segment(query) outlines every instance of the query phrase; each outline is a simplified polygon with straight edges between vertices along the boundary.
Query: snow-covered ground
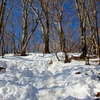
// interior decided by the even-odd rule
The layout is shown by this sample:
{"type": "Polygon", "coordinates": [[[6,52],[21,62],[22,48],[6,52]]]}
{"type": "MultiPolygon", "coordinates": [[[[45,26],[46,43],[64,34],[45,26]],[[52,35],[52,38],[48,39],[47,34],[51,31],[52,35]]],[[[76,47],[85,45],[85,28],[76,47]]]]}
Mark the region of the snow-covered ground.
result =
{"type": "MultiPolygon", "coordinates": [[[[48,54],[36,53],[32,53],[28,55],[30,56],[20,57],[22,56],[14,56],[11,54],[5,56],[5,58],[1,58],[0,56],[0,67],[7,67],[6,72],[0,72],[0,100],[92,100],[91,98],[98,92],[100,92],[100,81],[98,77],[100,77],[100,66],[98,65],[94,62],[89,62],[92,64],[90,65],[85,65],[85,62],[83,61],[76,61],[72,60],[71,63],[67,63],[65,64],[61,61],[58,62],[55,56],[55,54],[48,54]],[[49,64],[52,59],[53,63],[51,64],[49,64]]],[[[58,53],[59,57],[63,60],[63,55],[62,53],[58,53]]],[[[77,55],[79,54],[75,54],[73,55],[77,55]]]]}

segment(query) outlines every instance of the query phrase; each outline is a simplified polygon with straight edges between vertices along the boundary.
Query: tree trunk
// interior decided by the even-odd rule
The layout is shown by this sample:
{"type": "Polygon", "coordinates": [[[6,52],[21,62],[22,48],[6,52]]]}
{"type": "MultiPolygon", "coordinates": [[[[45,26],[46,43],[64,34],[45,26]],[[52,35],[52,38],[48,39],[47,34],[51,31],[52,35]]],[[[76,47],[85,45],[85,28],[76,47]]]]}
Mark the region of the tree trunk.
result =
{"type": "Polygon", "coordinates": [[[28,34],[28,28],[27,23],[28,25],[27,21],[28,13],[27,14],[28,6],[28,2],[24,0],[22,0],[22,4],[23,8],[22,12],[23,20],[22,18],[23,22],[23,32],[22,39],[21,52],[21,56],[26,56],[26,46],[24,49],[24,46],[27,40],[28,34]]]}
{"type": "Polygon", "coordinates": [[[60,42],[60,47],[62,52],[64,52],[65,58],[64,63],[70,62],[69,61],[68,56],[66,50],[66,46],[65,41],[66,43],[65,38],[65,37],[61,23],[61,22],[62,21],[58,22],[58,31],[60,42]]]}
{"type": "Polygon", "coordinates": [[[58,31],[60,42],[60,47],[62,52],[66,51],[65,41],[65,37],[62,27],[61,22],[58,22],[58,31]]]}
{"type": "Polygon", "coordinates": [[[26,45],[27,38],[24,33],[23,36],[22,43],[21,52],[21,56],[26,56],[26,48],[25,43],[26,45]]]}
{"type": "Polygon", "coordinates": [[[50,53],[49,48],[49,36],[45,36],[44,39],[44,53],[50,53]]]}
{"type": "Polygon", "coordinates": [[[75,0],[76,4],[76,9],[77,9],[80,22],[81,38],[82,50],[82,54],[80,56],[81,59],[85,59],[86,55],[87,55],[87,51],[86,40],[86,20],[85,16],[86,18],[85,7],[85,0],[75,0]]]}
{"type": "Polygon", "coordinates": [[[87,51],[86,38],[86,32],[85,25],[83,28],[81,25],[81,29],[82,35],[81,36],[82,40],[81,38],[82,44],[82,53],[80,57],[80,58],[85,59],[86,55],[87,55],[87,51]]]}
{"type": "Polygon", "coordinates": [[[44,53],[50,53],[49,48],[49,36],[50,32],[49,28],[49,24],[48,11],[45,15],[46,19],[46,34],[44,34],[44,53]]]}
{"type": "MultiPolygon", "coordinates": [[[[3,52],[5,51],[4,48],[5,44],[4,46],[4,27],[3,26],[5,25],[3,25],[1,31],[2,32],[1,37],[1,44],[2,54],[2,58],[3,58],[5,53],[3,52]]],[[[3,21],[3,23],[4,23],[4,22],[3,21]]]]}
{"type": "Polygon", "coordinates": [[[99,61],[99,66],[100,64],[100,39],[98,27],[98,19],[97,10],[97,6],[96,2],[97,4],[96,0],[94,0],[95,9],[96,13],[96,34],[97,32],[96,36],[97,34],[97,39],[98,49],[99,61]]]}
{"type": "Polygon", "coordinates": [[[1,45],[2,57],[4,57],[4,17],[6,6],[6,1],[8,0],[2,0],[2,2],[0,8],[0,29],[1,41],[1,45]]]}

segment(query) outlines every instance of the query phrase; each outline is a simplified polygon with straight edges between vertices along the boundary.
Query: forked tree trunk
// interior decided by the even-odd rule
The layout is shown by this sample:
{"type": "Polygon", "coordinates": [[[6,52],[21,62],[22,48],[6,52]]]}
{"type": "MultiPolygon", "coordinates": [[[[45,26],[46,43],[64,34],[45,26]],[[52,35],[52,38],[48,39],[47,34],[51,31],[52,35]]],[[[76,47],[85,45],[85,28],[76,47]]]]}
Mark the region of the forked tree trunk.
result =
{"type": "Polygon", "coordinates": [[[50,53],[49,48],[49,38],[50,30],[49,27],[50,29],[49,24],[49,20],[48,11],[45,12],[44,10],[46,21],[46,34],[44,34],[44,53],[50,53]]]}
{"type": "Polygon", "coordinates": [[[80,56],[81,59],[85,59],[87,52],[86,39],[86,20],[85,16],[86,18],[85,7],[85,0],[75,0],[76,4],[76,10],[77,10],[80,22],[81,38],[82,50],[82,54],[80,56]]]}
{"type": "Polygon", "coordinates": [[[62,53],[63,51],[65,56],[64,63],[70,62],[69,61],[68,56],[66,50],[66,46],[65,42],[66,44],[65,37],[61,23],[61,22],[62,21],[58,22],[58,31],[60,42],[60,46],[62,53]]]}
{"type": "Polygon", "coordinates": [[[22,10],[23,8],[22,12],[23,20],[22,18],[23,22],[23,33],[22,38],[21,51],[21,56],[26,56],[26,46],[24,49],[24,46],[27,40],[28,34],[28,28],[27,23],[28,25],[27,21],[28,13],[27,14],[28,8],[28,2],[26,0],[22,0],[22,10]]]}
{"type": "Polygon", "coordinates": [[[45,12],[46,11],[42,10],[44,11],[46,20],[46,33],[44,35],[44,53],[50,53],[49,48],[49,33],[50,35],[49,22],[48,11],[45,12]]]}

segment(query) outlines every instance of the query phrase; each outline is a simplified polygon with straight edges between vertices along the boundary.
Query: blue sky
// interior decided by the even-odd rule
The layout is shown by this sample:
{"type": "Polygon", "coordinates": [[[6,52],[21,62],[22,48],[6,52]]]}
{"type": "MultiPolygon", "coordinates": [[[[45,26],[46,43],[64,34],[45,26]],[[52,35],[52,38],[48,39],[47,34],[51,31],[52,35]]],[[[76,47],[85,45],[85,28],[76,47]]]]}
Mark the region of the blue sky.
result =
{"type": "MultiPolygon", "coordinates": [[[[70,25],[68,25],[68,27],[71,26],[72,28],[73,35],[78,27],[79,29],[79,21],[76,10],[73,8],[72,9],[72,5],[68,4],[64,4],[64,10],[66,13],[67,14],[68,13],[70,15],[66,16],[67,21],[68,20],[70,19],[67,19],[73,16],[74,16],[72,19],[72,21],[70,25]]],[[[18,20],[21,21],[22,17],[21,19],[22,15],[21,10],[22,10],[19,2],[15,2],[20,5],[19,6],[16,7],[15,5],[12,12],[12,21],[13,21],[15,26],[14,30],[17,37],[18,37],[19,33],[21,37],[22,30],[21,26],[18,21],[18,20]]],[[[77,35],[76,33],[73,38],[74,38],[74,42],[75,40],[77,43],[79,35],[79,31],[77,31],[77,35]]],[[[40,32],[42,31],[36,30],[36,36],[39,38],[41,38],[40,32]]],[[[7,6],[9,9],[10,4],[8,1],[7,6]]],[[[35,41],[39,42],[40,39],[36,39],[35,41]]],[[[67,28],[67,25],[63,25],[66,26],[67,28]]]]}

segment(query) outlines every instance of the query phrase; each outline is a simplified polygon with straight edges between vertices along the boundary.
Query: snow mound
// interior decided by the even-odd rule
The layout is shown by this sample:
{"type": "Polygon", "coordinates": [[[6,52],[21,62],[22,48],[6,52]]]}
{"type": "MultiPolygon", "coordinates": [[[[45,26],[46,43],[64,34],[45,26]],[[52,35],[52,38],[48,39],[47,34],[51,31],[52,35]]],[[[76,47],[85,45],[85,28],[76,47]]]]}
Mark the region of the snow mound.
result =
{"type": "Polygon", "coordinates": [[[0,96],[1,100],[38,100],[37,95],[36,97],[36,93],[38,93],[38,89],[37,91],[36,87],[33,87],[35,86],[28,84],[30,85],[22,86],[20,85],[7,82],[5,86],[2,87],[4,88],[0,88],[0,96]]]}

